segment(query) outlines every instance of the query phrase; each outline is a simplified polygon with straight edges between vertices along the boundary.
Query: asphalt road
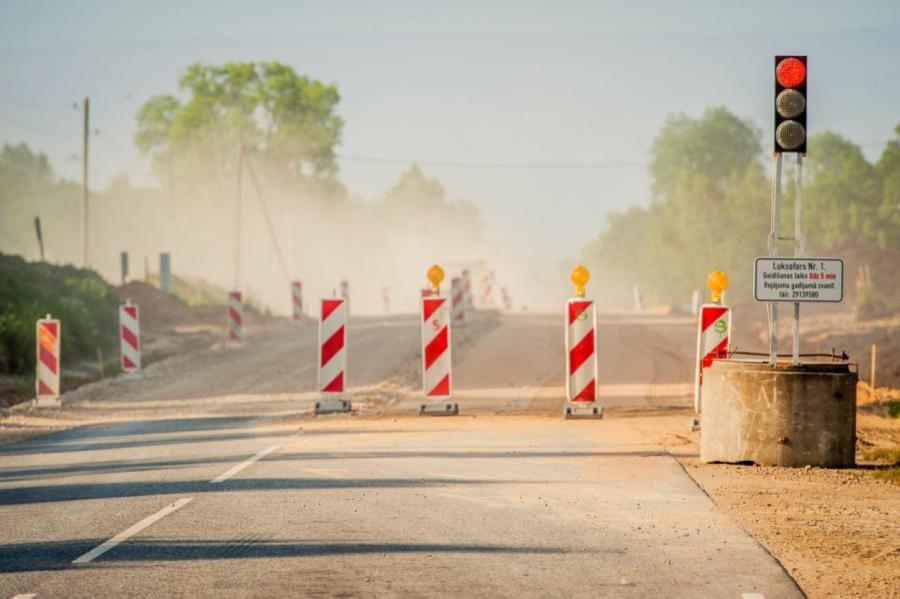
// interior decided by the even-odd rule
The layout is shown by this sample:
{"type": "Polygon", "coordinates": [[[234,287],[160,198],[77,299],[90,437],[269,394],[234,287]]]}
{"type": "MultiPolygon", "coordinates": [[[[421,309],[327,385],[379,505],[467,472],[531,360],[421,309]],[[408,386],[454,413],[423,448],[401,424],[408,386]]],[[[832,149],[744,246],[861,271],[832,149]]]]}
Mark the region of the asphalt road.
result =
{"type": "MultiPolygon", "coordinates": [[[[281,333],[261,332],[240,349],[216,348],[157,365],[137,380],[119,380],[83,389],[69,398],[64,413],[105,421],[0,448],[0,597],[34,593],[37,597],[124,596],[408,596],[759,597],[800,597],[796,585],[766,551],[724,516],[663,449],[647,442],[627,418],[564,422],[554,408],[561,405],[561,325],[554,316],[481,315],[457,336],[456,384],[463,415],[456,418],[412,417],[418,338],[416,318],[356,319],[350,333],[350,379],[360,414],[316,419],[307,415],[314,396],[315,330],[307,325],[281,333]]],[[[601,392],[607,405],[685,405],[689,398],[675,391],[690,373],[691,326],[671,319],[622,321],[601,324],[601,392]]]]}

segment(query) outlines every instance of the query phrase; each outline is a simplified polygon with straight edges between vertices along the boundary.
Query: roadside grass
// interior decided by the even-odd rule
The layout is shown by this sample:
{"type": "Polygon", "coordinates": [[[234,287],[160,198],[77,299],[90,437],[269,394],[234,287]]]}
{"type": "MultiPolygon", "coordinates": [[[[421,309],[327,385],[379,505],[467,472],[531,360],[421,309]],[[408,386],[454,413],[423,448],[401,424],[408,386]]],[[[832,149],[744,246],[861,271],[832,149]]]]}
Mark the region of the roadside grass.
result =
{"type": "Polygon", "coordinates": [[[879,462],[884,465],[872,471],[873,477],[891,483],[900,485],[900,448],[895,447],[891,448],[878,447],[869,449],[865,453],[865,459],[879,462]]]}

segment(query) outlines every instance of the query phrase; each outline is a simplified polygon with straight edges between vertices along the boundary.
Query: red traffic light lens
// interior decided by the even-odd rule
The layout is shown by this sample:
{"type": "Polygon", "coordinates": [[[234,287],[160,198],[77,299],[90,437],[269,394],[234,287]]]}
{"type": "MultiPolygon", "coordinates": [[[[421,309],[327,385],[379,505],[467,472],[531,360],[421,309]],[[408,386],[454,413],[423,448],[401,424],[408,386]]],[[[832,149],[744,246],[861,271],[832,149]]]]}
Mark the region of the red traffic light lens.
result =
{"type": "Polygon", "coordinates": [[[779,62],[776,68],[776,76],[780,84],[785,87],[791,88],[799,86],[805,81],[806,73],[806,68],[803,62],[795,57],[786,58],[779,62]]]}

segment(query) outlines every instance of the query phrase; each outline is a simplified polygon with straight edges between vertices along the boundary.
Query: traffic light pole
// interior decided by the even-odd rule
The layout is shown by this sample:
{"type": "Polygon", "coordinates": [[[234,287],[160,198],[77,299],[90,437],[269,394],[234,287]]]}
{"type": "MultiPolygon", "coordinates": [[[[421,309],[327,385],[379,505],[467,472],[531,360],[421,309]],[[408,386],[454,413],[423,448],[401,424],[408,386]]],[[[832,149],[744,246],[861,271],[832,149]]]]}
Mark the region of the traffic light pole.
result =
{"type": "MultiPolygon", "coordinates": [[[[778,254],[778,244],[780,237],[780,208],[782,161],[782,153],[775,153],[773,157],[773,180],[771,210],[771,223],[768,244],[769,255],[775,258],[778,254]]],[[[769,333],[770,342],[769,355],[769,362],[773,367],[777,361],[778,345],[777,328],[778,306],[776,302],[769,302],[768,307],[769,333]]]]}
{"type": "MultiPolygon", "coordinates": [[[[773,157],[773,179],[770,234],[768,240],[768,248],[770,257],[777,257],[779,253],[778,245],[779,241],[794,241],[794,257],[802,257],[805,252],[805,237],[802,231],[802,179],[803,157],[802,153],[797,153],[797,159],[794,216],[794,235],[790,237],[780,237],[780,217],[782,170],[782,153],[776,153],[773,157]]],[[[770,346],[769,363],[774,366],[777,360],[778,348],[777,322],[778,314],[778,304],[771,301],[768,306],[770,346]]],[[[800,303],[794,301],[792,319],[792,365],[799,365],[799,339],[800,303]]]]}
{"type": "MultiPolygon", "coordinates": [[[[803,155],[797,152],[795,200],[794,213],[795,218],[794,227],[794,237],[795,257],[802,257],[805,252],[805,237],[802,231],[802,181],[803,155]]],[[[799,365],[799,355],[800,335],[799,331],[800,311],[800,303],[796,301],[793,305],[793,320],[792,361],[793,366],[799,365]]]]}

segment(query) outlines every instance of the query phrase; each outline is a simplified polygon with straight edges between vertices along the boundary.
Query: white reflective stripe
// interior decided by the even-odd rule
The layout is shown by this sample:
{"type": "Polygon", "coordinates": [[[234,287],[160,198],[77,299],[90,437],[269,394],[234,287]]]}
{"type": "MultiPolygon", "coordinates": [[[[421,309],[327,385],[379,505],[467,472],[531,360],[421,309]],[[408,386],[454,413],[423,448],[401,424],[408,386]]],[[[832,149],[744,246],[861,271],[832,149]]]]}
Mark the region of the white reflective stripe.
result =
{"type": "Polygon", "coordinates": [[[727,310],[705,330],[701,333],[702,353],[703,358],[717,347],[724,341],[728,339],[730,330],[730,310],[727,310]],[[725,326],[721,331],[716,330],[716,325],[720,322],[724,322],[725,326]]]}
{"type": "Polygon", "coordinates": [[[346,325],[346,300],[333,300],[340,301],[340,305],[331,312],[326,319],[320,321],[320,338],[321,344],[325,342],[335,334],[339,328],[346,325]]]}
{"type": "Polygon", "coordinates": [[[426,395],[438,385],[444,377],[450,374],[450,352],[449,348],[438,358],[432,363],[431,367],[426,370],[425,377],[424,391],[426,395]]]}
{"type": "MultiPolygon", "coordinates": [[[[346,342],[347,338],[346,319],[346,300],[327,300],[330,301],[340,301],[340,305],[333,310],[324,320],[320,319],[319,349],[318,358],[319,362],[318,375],[318,387],[320,391],[334,380],[338,375],[346,370],[346,342]],[[323,366],[322,362],[322,346],[342,327],[344,327],[344,334],[341,347],[323,366]]],[[[346,389],[346,380],[343,380],[342,388],[346,389]]],[[[341,393],[341,390],[333,393],[341,393]]]]}
{"type": "Polygon", "coordinates": [[[319,390],[321,390],[335,379],[339,374],[345,370],[346,364],[346,351],[343,347],[327,362],[319,367],[319,390]]]}
{"type": "Polygon", "coordinates": [[[588,359],[570,376],[569,395],[568,399],[571,400],[576,396],[589,384],[592,379],[595,379],[595,371],[596,361],[593,355],[588,359]]]}
{"type": "Polygon", "coordinates": [[[131,316],[125,309],[126,306],[120,306],[119,316],[120,314],[120,324],[133,332],[137,332],[139,329],[139,313],[136,308],[137,318],[131,316]]]}
{"type": "Polygon", "coordinates": [[[120,322],[120,348],[121,354],[129,359],[135,365],[132,367],[126,367],[123,360],[122,369],[128,372],[139,369],[141,364],[139,310],[138,306],[128,306],[122,305],[119,310],[120,322]],[[137,341],[137,348],[126,341],[121,329],[125,329],[132,333],[137,341]],[[135,311],[136,317],[132,317],[130,313],[126,310],[126,307],[133,307],[135,311]]]}
{"type": "MultiPolygon", "coordinates": [[[[37,344],[38,350],[38,355],[36,356],[37,372],[37,380],[43,382],[51,391],[50,397],[56,397],[60,395],[60,386],[61,364],[60,354],[61,338],[61,325],[59,320],[55,319],[39,319],[39,325],[48,324],[56,324],[57,335],[54,343],[52,347],[52,353],[56,359],[57,370],[55,374],[46,366],[40,358],[40,335],[38,334],[37,344]]],[[[38,396],[46,397],[49,395],[39,393],[40,385],[37,385],[38,396]]]]}
{"type": "MultiPolygon", "coordinates": [[[[452,343],[450,323],[451,310],[450,305],[452,300],[447,298],[436,298],[441,300],[440,306],[432,313],[428,319],[421,322],[422,336],[423,393],[431,398],[444,397],[450,397],[452,392],[445,395],[428,395],[439,384],[444,377],[451,374],[451,351],[452,343]],[[440,335],[446,328],[447,342],[447,347],[433,363],[427,368],[425,367],[426,347],[440,335]]],[[[424,315],[424,308],[426,301],[434,301],[435,298],[422,299],[422,315],[424,315]]]]}
{"type": "Polygon", "coordinates": [[[566,349],[565,364],[567,379],[566,391],[568,400],[573,400],[593,379],[596,385],[597,371],[596,346],[597,342],[596,333],[596,312],[594,303],[590,300],[574,299],[568,301],[565,312],[565,320],[567,324],[566,335],[566,349]],[[594,333],[594,342],[590,346],[590,355],[570,376],[571,350],[589,334],[594,333]],[[568,324],[570,308],[572,304],[588,302],[589,304],[572,323],[568,324]]]}

